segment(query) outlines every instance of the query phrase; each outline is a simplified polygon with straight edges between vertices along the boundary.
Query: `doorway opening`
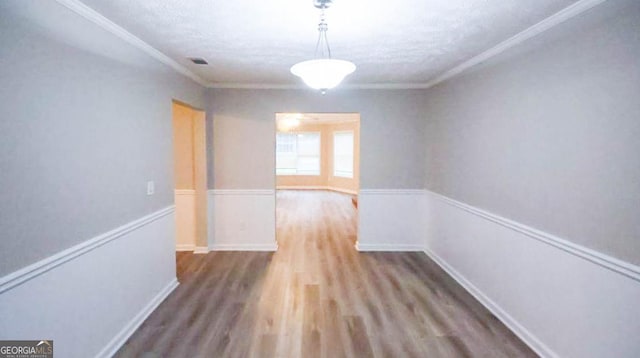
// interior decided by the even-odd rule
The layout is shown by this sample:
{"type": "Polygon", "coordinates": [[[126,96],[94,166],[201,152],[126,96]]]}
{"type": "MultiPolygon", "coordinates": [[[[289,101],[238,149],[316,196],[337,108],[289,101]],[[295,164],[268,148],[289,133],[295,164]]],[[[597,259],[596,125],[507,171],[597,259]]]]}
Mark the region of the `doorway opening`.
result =
{"type": "Polygon", "coordinates": [[[357,213],[360,167],[360,113],[276,113],[275,126],[275,153],[276,161],[275,170],[276,196],[276,238],[280,251],[293,253],[312,248],[329,247],[333,250],[354,250],[357,237],[357,213]]]}
{"type": "Polygon", "coordinates": [[[175,195],[176,239],[176,251],[191,251],[195,253],[208,253],[207,224],[207,176],[205,112],[174,100],[172,104],[173,147],[175,195]]]}

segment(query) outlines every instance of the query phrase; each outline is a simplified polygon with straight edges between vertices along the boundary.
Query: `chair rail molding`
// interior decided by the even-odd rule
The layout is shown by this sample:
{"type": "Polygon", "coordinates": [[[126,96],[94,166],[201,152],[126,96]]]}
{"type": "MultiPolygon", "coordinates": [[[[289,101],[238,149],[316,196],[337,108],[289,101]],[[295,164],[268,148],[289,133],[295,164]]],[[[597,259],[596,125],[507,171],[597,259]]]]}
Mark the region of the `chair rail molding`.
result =
{"type": "Polygon", "coordinates": [[[173,214],[176,207],[172,205],[133,221],[62,251],[30,265],[4,276],[0,280],[0,294],[36,277],[65,263],[89,252],[116,239],[140,228],[167,215],[173,214]]]}
{"type": "Polygon", "coordinates": [[[525,235],[531,238],[552,246],[571,254],[599,265],[605,268],[626,276],[640,282],[640,266],[635,265],[621,260],[595,250],[590,249],[537,229],[528,226],[481,209],[455,200],[440,194],[426,190],[428,194],[441,201],[475,215],[525,235]]]}

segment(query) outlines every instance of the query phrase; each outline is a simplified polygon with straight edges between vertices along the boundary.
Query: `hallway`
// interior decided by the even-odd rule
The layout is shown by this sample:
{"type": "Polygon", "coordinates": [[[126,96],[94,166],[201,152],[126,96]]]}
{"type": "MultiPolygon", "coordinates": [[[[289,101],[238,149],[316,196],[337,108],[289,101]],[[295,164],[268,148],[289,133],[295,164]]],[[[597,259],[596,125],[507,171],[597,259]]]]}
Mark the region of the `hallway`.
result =
{"type": "Polygon", "coordinates": [[[508,357],[536,356],[519,339],[422,253],[359,253],[354,249],[357,212],[351,202],[351,196],[325,191],[277,191],[278,249],[276,253],[254,252],[212,252],[206,255],[178,253],[177,258],[179,286],[145,322],[116,355],[120,357],[366,357],[508,357]]]}

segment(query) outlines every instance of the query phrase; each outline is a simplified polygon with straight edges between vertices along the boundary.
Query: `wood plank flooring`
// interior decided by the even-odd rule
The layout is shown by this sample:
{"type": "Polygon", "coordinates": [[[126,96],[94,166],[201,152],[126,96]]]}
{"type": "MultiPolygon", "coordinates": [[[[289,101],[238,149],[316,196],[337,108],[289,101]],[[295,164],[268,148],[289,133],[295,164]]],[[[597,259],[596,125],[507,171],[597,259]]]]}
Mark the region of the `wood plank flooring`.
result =
{"type": "Polygon", "coordinates": [[[254,252],[213,252],[206,255],[177,253],[177,268],[180,285],[141,326],[115,356],[120,357],[438,357],[533,357],[537,356],[499,321],[423,253],[358,253],[354,248],[356,237],[356,211],[348,195],[322,191],[277,191],[277,234],[279,249],[276,253],[254,252]]]}

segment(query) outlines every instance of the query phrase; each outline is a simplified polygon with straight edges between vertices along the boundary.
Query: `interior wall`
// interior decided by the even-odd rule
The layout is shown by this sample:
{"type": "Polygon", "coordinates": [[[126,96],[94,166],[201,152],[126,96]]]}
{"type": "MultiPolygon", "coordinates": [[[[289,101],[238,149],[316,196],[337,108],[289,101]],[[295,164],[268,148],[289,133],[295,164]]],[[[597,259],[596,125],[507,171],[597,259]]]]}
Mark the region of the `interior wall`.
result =
{"type": "Polygon", "coordinates": [[[424,161],[416,159],[415,153],[424,153],[424,141],[423,90],[358,90],[338,89],[330,91],[324,95],[312,90],[260,90],[238,89],[210,89],[209,99],[211,115],[208,119],[213,126],[213,135],[209,145],[214,153],[213,164],[214,170],[210,170],[209,187],[217,189],[273,189],[275,185],[275,156],[274,115],[279,112],[300,113],[332,113],[339,112],[360,113],[361,120],[360,129],[361,148],[368,148],[360,153],[360,188],[422,188],[424,184],[424,161]]]}
{"type": "Polygon", "coordinates": [[[0,317],[0,340],[45,337],[56,341],[56,355],[66,357],[111,356],[176,286],[173,150],[172,139],[172,99],[200,107],[205,105],[203,88],[109,31],[66,7],[66,2],[26,0],[0,1],[0,185],[3,189],[3,199],[0,203],[0,317]],[[154,194],[147,195],[147,181],[155,182],[154,194]]]}
{"type": "Polygon", "coordinates": [[[425,113],[427,142],[425,186],[430,190],[634,264],[640,264],[640,156],[640,102],[637,97],[640,92],[640,30],[640,1],[607,1],[466,73],[425,92],[425,113]]]}
{"type": "MultiPolygon", "coordinates": [[[[286,132],[294,133],[307,132],[317,132],[321,133],[321,168],[320,175],[278,175],[276,178],[276,188],[284,187],[289,188],[293,187],[308,188],[326,188],[351,192],[357,192],[359,188],[359,120],[346,120],[342,122],[311,123],[303,121],[296,127],[286,132]],[[333,134],[340,131],[352,131],[354,135],[354,173],[353,178],[337,177],[333,175],[333,134]]],[[[350,117],[355,116],[352,114],[348,114],[344,117],[350,117]]]]}
{"type": "Polygon", "coordinates": [[[0,88],[0,185],[3,189],[3,199],[0,203],[0,226],[6,239],[0,240],[0,275],[14,271],[135,219],[173,204],[172,131],[171,104],[173,98],[200,107],[204,106],[202,87],[56,2],[10,0],[0,2],[0,77],[2,81],[0,88]],[[147,181],[155,181],[155,194],[148,196],[146,192],[147,181]]]}

